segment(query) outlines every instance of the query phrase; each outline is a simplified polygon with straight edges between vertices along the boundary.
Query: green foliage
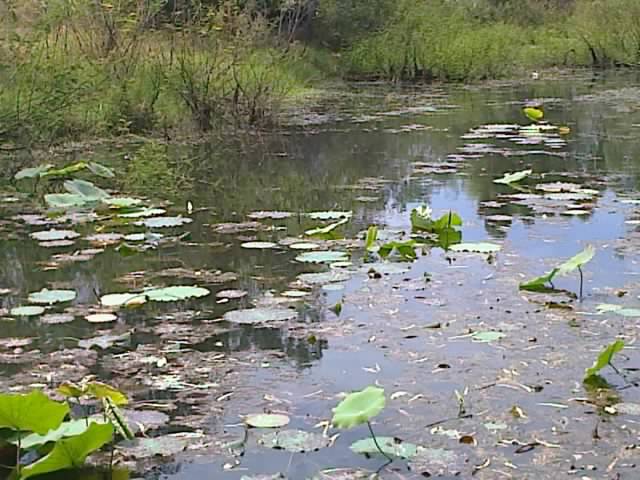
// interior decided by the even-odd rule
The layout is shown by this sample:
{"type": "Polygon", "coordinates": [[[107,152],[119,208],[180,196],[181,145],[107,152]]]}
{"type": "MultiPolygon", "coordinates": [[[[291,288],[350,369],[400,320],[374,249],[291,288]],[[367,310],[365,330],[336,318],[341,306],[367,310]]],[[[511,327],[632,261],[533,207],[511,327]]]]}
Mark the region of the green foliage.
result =
{"type": "Polygon", "coordinates": [[[333,413],[332,424],[338,428],[349,429],[368,422],[374,417],[378,415],[385,407],[386,401],[384,393],[384,389],[372,386],[369,386],[363,390],[349,394],[348,396],[333,409],[333,413]]]}
{"type": "Polygon", "coordinates": [[[377,240],[378,230],[378,226],[370,226],[367,232],[365,242],[365,246],[366,250],[370,252],[376,250],[375,243],[377,240]]]}
{"type": "Polygon", "coordinates": [[[587,248],[573,257],[556,267],[546,274],[528,281],[520,284],[519,289],[537,292],[543,291],[548,289],[547,284],[551,283],[556,275],[564,276],[577,270],[579,270],[581,279],[580,286],[580,292],[582,292],[582,285],[583,283],[581,267],[588,263],[594,257],[596,252],[594,247],[590,245],[587,248]]]}
{"type": "Polygon", "coordinates": [[[417,259],[417,255],[415,251],[416,241],[412,240],[409,240],[404,242],[400,242],[396,241],[388,242],[379,247],[378,253],[382,258],[386,258],[394,252],[398,254],[403,261],[413,261],[417,259]]]}
{"type": "Polygon", "coordinates": [[[348,217],[336,222],[323,227],[318,227],[305,231],[305,235],[318,238],[325,239],[333,239],[338,238],[337,232],[335,230],[349,222],[350,217],[348,217]]]}
{"type": "Polygon", "coordinates": [[[532,169],[522,171],[510,173],[506,173],[502,178],[496,179],[492,182],[499,184],[504,184],[508,185],[514,183],[520,182],[532,174],[532,169]]]}
{"type": "Polygon", "coordinates": [[[38,390],[34,390],[28,394],[0,394],[0,428],[9,428],[18,432],[26,431],[33,432],[43,435],[49,431],[58,428],[69,411],[69,406],[65,403],[57,402],[50,399],[42,392],[38,390]]]}
{"type": "Polygon", "coordinates": [[[611,366],[613,358],[618,352],[622,351],[625,345],[623,341],[618,340],[605,347],[598,356],[593,365],[585,370],[584,382],[588,381],[591,377],[596,376],[601,370],[607,366],[611,366]]]}

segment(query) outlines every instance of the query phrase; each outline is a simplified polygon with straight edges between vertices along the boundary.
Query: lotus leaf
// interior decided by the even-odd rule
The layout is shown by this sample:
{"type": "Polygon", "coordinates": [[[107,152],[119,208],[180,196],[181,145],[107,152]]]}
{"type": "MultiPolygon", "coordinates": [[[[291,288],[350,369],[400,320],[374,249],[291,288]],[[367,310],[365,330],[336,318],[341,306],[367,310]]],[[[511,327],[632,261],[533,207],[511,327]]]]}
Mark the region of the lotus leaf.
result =
{"type": "Polygon", "coordinates": [[[519,289],[524,290],[536,292],[543,291],[547,288],[546,284],[552,281],[555,276],[557,272],[557,268],[555,268],[543,276],[541,276],[533,279],[527,282],[522,283],[519,285],[519,289]]]}
{"type": "Polygon", "coordinates": [[[519,182],[526,178],[532,174],[532,169],[520,171],[519,172],[509,173],[505,174],[502,178],[494,180],[494,183],[501,184],[510,184],[519,182]]]}
{"type": "Polygon", "coordinates": [[[585,370],[585,374],[584,378],[585,382],[590,377],[597,375],[600,370],[611,364],[614,357],[618,352],[622,351],[625,345],[622,340],[618,340],[605,347],[602,351],[598,356],[593,365],[589,368],[585,370]]]}
{"type": "Polygon", "coordinates": [[[309,432],[298,430],[285,430],[263,435],[258,442],[267,447],[283,450],[294,453],[301,453],[315,451],[328,446],[330,442],[329,438],[317,433],[309,432]]]}
{"type": "Polygon", "coordinates": [[[247,249],[271,249],[277,247],[277,244],[272,242],[261,242],[255,241],[257,242],[246,242],[241,244],[241,247],[247,249]]]}
{"type": "Polygon", "coordinates": [[[253,309],[245,309],[230,311],[224,314],[223,319],[228,322],[242,324],[257,324],[293,320],[297,318],[298,314],[295,310],[280,308],[255,308],[253,309]]]}
{"type": "Polygon", "coordinates": [[[166,302],[187,300],[187,299],[204,297],[210,294],[209,290],[203,287],[187,286],[172,286],[170,287],[147,290],[144,293],[149,300],[152,301],[166,302]]]}
{"type": "Polygon", "coordinates": [[[64,182],[64,187],[69,193],[79,195],[86,198],[89,201],[99,201],[109,197],[110,195],[104,190],[98,187],[91,182],[78,179],[68,180],[64,182]]]}
{"type": "Polygon", "coordinates": [[[43,290],[29,294],[28,299],[31,303],[42,304],[52,304],[66,302],[74,300],[76,297],[76,292],[72,290],[49,290],[45,288],[43,290]]]}
{"type": "Polygon", "coordinates": [[[106,198],[101,201],[106,204],[115,209],[121,209],[134,207],[142,203],[142,200],[140,199],[128,197],[109,197],[111,198],[106,198]]]}
{"type": "Polygon", "coordinates": [[[29,431],[44,435],[50,430],[54,430],[58,428],[69,411],[69,407],[67,403],[54,401],[42,392],[37,389],[27,394],[0,394],[0,428],[8,428],[18,431],[29,431]]]}
{"type": "Polygon", "coordinates": [[[45,201],[50,207],[64,209],[83,206],[87,203],[87,199],[80,195],[68,193],[60,193],[58,194],[46,194],[44,197],[45,201]]]}
{"type": "Polygon", "coordinates": [[[16,307],[10,310],[10,314],[14,316],[22,316],[26,317],[31,316],[37,316],[42,314],[45,312],[45,308],[38,306],[23,306],[21,307],[16,307]]]}
{"type": "Polygon", "coordinates": [[[297,279],[301,282],[306,285],[312,286],[325,284],[330,283],[347,281],[352,277],[346,272],[331,270],[333,271],[318,273],[305,273],[298,275],[297,279]]]}
{"type": "Polygon", "coordinates": [[[161,208],[144,208],[133,212],[121,213],[118,216],[122,218],[137,218],[152,217],[158,215],[166,214],[166,210],[161,208]]]}
{"type": "MultiPolygon", "coordinates": [[[[62,438],[73,437],[84,433],[89,427],[90,423],[96,422],[96,419],[92,419],[88,423],[86,419],[78,419],[62,423],[58,428],[50,430],[44,435],[33,433],[26,436],[21,439],[20,444],[22,449],[29,449],[35,447],[39,447],[50,442],[56,442],[62,438]]],[[[12,439],[10,442],[17,446],[17,440],[12,439]]]]}
{"type": "Polygon", "coordinates": [[[101,382],[93,381],[86,384],[86,392],[95,398],[100,399],[108,398],[117,406],[128,404],[127,396],[119,390],[112,386],[101,382]]]}
{"type": "Polygon", "coordinates": [[[115,307],[137,305],[141,304],[146,303],[147,298],[145,293],[125,293],[121,294],[110,294],[102,296],[100,299],[101,304],[106,307],[115,307]]]}
{"type": "Polygon", "coordinates": [[[315,250],[321,248],[320,244],[309,242],[299,242],[288,245],[290,246],[288,247],[294,250],[315,250]]]}
{"type": "Polygon", "coordinates": [[[116,176],[113,170],[99,163],[95,162],[91,162],[86,166],[91,172],[98,176],[106,178],[112,178],[116,176]]]}
{"type": "Polygon", "coordinates": [[[477,342],[483,343],[487,343],[499,340],[507,336],[503,333],[494,331],[485,331],[483,332],[476,332],[472,335],[472,339],[477,342]]]}
{"type": "Polygon", "coordinates": [[[563,276],[568,274],[572,272],[589,262],[594,257],[596,252],[593,246],[589,245],[587,248],[570,259],[560,265],[557,270],[557,275],[563,276]]]}
{"type": "Polygon", "coordinates": [[[101,447],[110,442],[113,436],[113,427],[110,423],[104,424],[99,424],[94,422],[90,424],[89,428],[83,433],[74,437],[59,440],[54,446],[53,450],[44,457],[22,469],[20,479],[26,479],[38,475],[61,470],[81,467],[89,454],[100,449],[101,447]]]}
{"type": "Polygon", "coordinates": [[[32,178],[39,177],[43,173],[52,168],[53,168],[53,164],[46,164],[35,167],[23,169],[19,171],[14,175],[14,179],[17,180],[28,178],[32,178]]]}
{"type": "MultiPolygon", "coordinates": [[[[412,443],[401,441],[392,437],[377,437],[377,441],[383,452],[389,455],[401,458],[408,459],[414,457],[418,452],[418,446],[412,443]]],[[[362,454],[378,454],[380,453],[372,438],[367,438],[355,442],[350,447],[354,452],[362,454]]]]}
{"type": "Polygon", "coordinates": [[[332,422],[336,427],[348,429],[367,422],[372,418],[376,416],[384,409],[386,402],[384,393],[384,389],[370,386],[363,390],[349,394],[338,406],[333,409],[333,417],[332,422]]]}
{"type": "Polygon", "coordinates": [[[149,228],[172,228],[181,226],[192,222],[191,218],[178,216],[176,217],[158,217],[150,218],[140,222],[136,222],[136,225],[141,225],[145,226],[149,228]]]}
{"type": "Polygon", "coordinates": [[[246,417],[245,419],[245,423],[250,426],[256,428],[279,428],[288,425],[290,421],[289,417],[285,415],[279,414],[254,414],[246,417]]]}
{"type": "Polygon", "coordinates": [[[49,229],[51,230],[46,230],[34,232],[29,235],[34,239],[40,241],[55,241],[59,240],[72,239],[76,238],[80,236],[77,232],[70,230],[63,230],[49,229]]]}
{"type": "Polygon", "coordinates": [[[306,263],[329,263],[341,261],[344,261],[348,259],[348,254],[344,252],[332,251],[314,251],[301,254],[295,257],[296,261],[306,263]]]}

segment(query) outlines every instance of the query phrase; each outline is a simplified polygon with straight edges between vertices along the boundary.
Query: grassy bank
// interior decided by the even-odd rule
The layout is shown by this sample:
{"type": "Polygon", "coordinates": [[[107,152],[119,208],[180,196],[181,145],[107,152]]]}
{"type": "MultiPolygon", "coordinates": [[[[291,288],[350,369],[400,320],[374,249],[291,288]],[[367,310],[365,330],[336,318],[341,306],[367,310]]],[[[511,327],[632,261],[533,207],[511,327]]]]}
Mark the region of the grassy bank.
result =
{"type": "Polygon", "coordinates": [[[240,0],[203,1],[175,0],[121,0],[110,4],[90,1],[54,0],[45,3],[25,1],[4,2],[0,7],[0,142],[56,142],[61,140],[131,134],[175,136],[186,133],[220,131],[220,127],[267,127],[276,122],[283,105],[290,105],[330,78],[362,79],[471,81],[512,76],[547,67],[585,67],[638,66],[640,62],[640,2],[633,0],[318,0],[244,2],[240,0]]]}

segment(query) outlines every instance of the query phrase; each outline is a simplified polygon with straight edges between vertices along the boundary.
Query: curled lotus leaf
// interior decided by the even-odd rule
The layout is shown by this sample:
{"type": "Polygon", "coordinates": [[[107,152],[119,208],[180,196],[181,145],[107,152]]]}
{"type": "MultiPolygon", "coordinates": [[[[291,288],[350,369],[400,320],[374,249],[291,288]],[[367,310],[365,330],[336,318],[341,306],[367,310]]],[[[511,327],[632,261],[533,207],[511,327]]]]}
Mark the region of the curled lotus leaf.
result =
{"type": "Polygon", "coordinates": [[[64,209],[83,206],[87,203],[87,199],[80,195],[68,193],[60,193],[56,194],[47,194],[43,197],[48,206],[59,209],[64,209]]]}
{"type": "Polygon", "coordinates": [[[335,427],[347,429],[354,427],[367,422],[372,418],[376,416],[384,409],[386,402],[384,393],[384,389],[372,386],[369,386],[363,390],[349,394],[338,406],[333,409],[333,417],[332,422],[335,427]]]}
{"type": "Polygon", "coordinates": [[[109,193],[93,184],[92,182],[78,179],[68,180],[64,182],[64,187],[69,193],[82,196],[88,201],[98,201],[110,197],[109,193]]]}

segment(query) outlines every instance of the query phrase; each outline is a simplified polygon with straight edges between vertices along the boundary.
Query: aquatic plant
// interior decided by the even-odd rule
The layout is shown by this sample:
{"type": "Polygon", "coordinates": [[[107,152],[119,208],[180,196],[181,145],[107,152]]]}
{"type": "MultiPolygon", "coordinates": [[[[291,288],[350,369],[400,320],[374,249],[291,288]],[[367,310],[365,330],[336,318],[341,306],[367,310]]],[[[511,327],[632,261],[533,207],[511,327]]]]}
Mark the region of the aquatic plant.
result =
{"type": "Polygon", "coordinates": [[[459,214],[452,211],[444,214],[437,219],[432,218],[432,211],[430,207],[424,205],[411,211],[410,219],[413,233],[427,233],[435,236],[435,244],[446,250],[452,245],[458,243],[462,240],[462,234],[458,228],[462,226],[463,222],[459,214]]]}
{"type": "Polygon", "coordinates": [[[592,381],[602,369],[608,366],[612,368],[616,373],[620,373],[618,369],[613,365],[612,361],[614,357],[618,352],[622,351],[625,345],[622,340],[617,340],[610,344],[603,349],[598,356],[591,367],[586,369],[583,381],[586,382],[592,381]]]}
{"type": "Polygon", "coordinates": [[[379,444],[371,425],[370,420],[376,416],[384,409],[386,402],[384,389],[373,386],[369,386],[363,390],[351,393],[340,402],[333,410],[332,424],[338,428],[349,429],[366,423],[368,427],[371,437],[378,451],[387,459],[389,464],[394,459],[386,453],[379,444]]]}

